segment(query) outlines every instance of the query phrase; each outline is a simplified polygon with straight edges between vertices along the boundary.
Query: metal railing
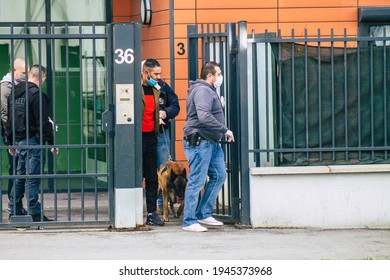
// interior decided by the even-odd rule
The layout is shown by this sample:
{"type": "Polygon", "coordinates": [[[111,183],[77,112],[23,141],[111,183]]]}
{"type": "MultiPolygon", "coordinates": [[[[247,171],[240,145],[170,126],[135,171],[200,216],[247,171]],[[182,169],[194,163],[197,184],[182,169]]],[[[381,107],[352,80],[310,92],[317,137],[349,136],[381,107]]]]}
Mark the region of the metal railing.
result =
{"type": "MultiPolygon", "coordinates": [[[[6,146],[2,143],[0,147],[1,159],[0,172],[2,176],[0,183],[2,194],[0,201],[0,227],[14,227],[19,225],[8,221],[8,181],[23,178],[27,181],[38,177],[41,181],[39,192],[42,213],[55,221],[44,224],[58,226],[109,224],[113,220],[112,201],[112,188],[108,168],[111,150],[107,137],[101,130],[101,114],[109,106],[106,89],[108,81],[106,67],[106,48],[108,36],[104,26],[91,26],[79,25],[59,25],[50,27],[25,25],[17,28],[11,26],[8,31],[3,28],[0,37],[0,45],[7,49],[6,55],[2,58],[2,64],[11,64],[7,71],[13,68],[13,62],[15,57],[25,57],[27,67],[39,63],[47,68],[47,76],[46,83],[40,91],[44,92],[51,98],[50,107],[50,116],[58,128],[54,130],[54,145],[47,145],[41,141],[37,146],[6,146]],[[7,150],[11,148],[34,148],[40,150],[40,174],[18,174],[16,167],[9,172],[7,150]],[[58,156],[47,151],[54,147],[59,148],[58,156]]],[[[24,207],[29,211],[29,201],[24,199],[24,207]]],[[[30,189],[26,188],[25,199],[30,189]]],[[[42,94],[38,99],[42,105],[42,94]]],[[[14,86],[12,86],[12,96],[14,96],[14,86]]],[[[42,126],[38,134],[42,135],[42,126]]]]}
{"type": "Polygon", "coordinates": [[[332,35],[324,38],[319,31],[317,37],[308,37],[306,31],[304,36],[296,37],[293,29],[290,37],[282,37],[280,30],[277,34],[265,33],[260,36],[252,35],[248,40],[248,114],[250,122],[248,127],[250,162],[250,166],[313,165],[379,163],[389,162],[389,143],[390,129],[388,120],[390,107],[389,99],[390,77],[390,39],[385,33],[379,37],[351,37],[346,35],[338,37],[332,35]]]}

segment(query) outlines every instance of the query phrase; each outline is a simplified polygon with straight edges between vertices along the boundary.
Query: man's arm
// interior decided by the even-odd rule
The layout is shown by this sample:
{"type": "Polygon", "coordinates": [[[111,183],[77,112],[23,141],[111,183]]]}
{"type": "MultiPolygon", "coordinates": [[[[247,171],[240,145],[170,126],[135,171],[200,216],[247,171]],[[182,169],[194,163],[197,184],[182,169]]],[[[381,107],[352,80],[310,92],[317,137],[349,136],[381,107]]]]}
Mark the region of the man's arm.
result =
{"type": "Polygon", "coordinates": [[[180,108],[179,104],[178,97],[174,91],[172,90],[168,84],[164,83],[165,91],[166,89],[167,102],[166,106],[164,109],[164,110],[166,113],[166,119],[165,117],[164,121],[167,121],[174,118],[179,114],[180,108]]]}
{"type": "Polygon", "coordinates": [[[1,119],[3,127],[7,126],[6,125],[7,118],[7,114],[8,110],[7,111],[8,105],[8,96],[10,95],[11,89],[8,85],[7,83],[2,83],[1,86],[1,119]]]}
{"type": "Polygon", "coordinates": [[[49,97],[47,96],[42,92],[42,116],[41,116],[40,115],[39,97],[34,98],[32,105],[32,108],[35,121],[38,130],[44,142],[46,142],[50,145],[53,145],[54,143],[53,129],[51,124],[49,120],[48,109],[49,111],[49,97]],[[42,125],[41,124],[40,116],[42,119],[42,125]],[[42,130],[41,132],[40,130],[41,126],[42,126],[42,130]]]}

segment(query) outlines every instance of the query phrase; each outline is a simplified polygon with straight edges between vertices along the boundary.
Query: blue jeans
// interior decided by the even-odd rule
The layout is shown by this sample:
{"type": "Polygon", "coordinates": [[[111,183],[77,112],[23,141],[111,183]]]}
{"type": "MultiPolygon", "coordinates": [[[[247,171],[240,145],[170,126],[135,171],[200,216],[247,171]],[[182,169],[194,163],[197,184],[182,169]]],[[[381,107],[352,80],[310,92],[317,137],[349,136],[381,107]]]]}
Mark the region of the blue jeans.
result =
{"type": "MultiPolygon", "coordinates": [[[[169,129],[164,129],[164,133],[160,130],[158,137],[157,152],[157,168],[159,169],[161,165],[165,165],[169,159],[170,149],[170,142],[169,129]]],[[[161,193],[158,197],[157,201],[157,205],[163,205],[163,201],[161,193]]]]}
{"type": "Polygon", "coordinates": [[[211,217],[214,205],[220,191],[226,179],[226,170],[223,151],[219,143],[212,143],[204,139],[198,146],[191,147],[183,140],[184,151],[188,162],[190,171],[188,177],[188,181],[185,196],[184,213],[183,226],[185,227],[197,223],[197,219],[204,219],[211,217]],[[204,186],[204,192],[199,204],[198,203],[199,193],[204,186]],[[209,179],[208,183],[205,186],[207,175],[209,179]]]}
{"type": "Polygon", "coordinates": [[[158,136],[157,151],[157,168],[159,169],[161,165],[165,165],[169,159],[170,149],[170,139],[169,130],[164,128],[164,132],[160,131],[158,136]]]}
{"type": "MultiPolygon", "coordinates": [[[[15,180],[14,189],[11,193],[9,204],[10,212],[11,215],[20,215],[22,212],[22,200],[24,196],[25,188],[27,186],[28,204],[28,212],[32,215],[36,215],[41,213],[41,205],[38,200],[41,179],[36,177],[26,179],[24,178],[19,178],[15,180]],[[13,208],[15,203],[15,209],[13,208]]],[[[37,175],[41,174],[41,149],[30,149],[20,148],[17,155],[18,159],[17,171],[17,175],[26,175],[26,171],[28,172],[27,175],[37,175]]],[[[39,145],[39,144],[36,138],[30,138],[29,140],[25,139],[15,143],[16,146],[33,145],[39,145]]]]}

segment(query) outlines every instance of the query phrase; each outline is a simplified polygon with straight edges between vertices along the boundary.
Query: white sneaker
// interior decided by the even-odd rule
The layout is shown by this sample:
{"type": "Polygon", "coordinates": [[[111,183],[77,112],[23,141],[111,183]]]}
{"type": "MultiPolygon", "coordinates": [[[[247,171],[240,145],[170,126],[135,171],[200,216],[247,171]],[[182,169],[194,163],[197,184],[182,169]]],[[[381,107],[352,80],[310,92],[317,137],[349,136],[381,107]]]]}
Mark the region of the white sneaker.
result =
{"type": "Polygon", "coordinates": [[[207,231],[207,228],[204,227],[198,223],[196,223],[189,226],[185,227],[183,227],[184,232],[185,231],[196,232],[202,232],[207,231]]]}
{"type": "Polygon", "coordinates": [[[222,226],[223,224],[223,222],[219,221],[212,217],[208,217],[208,218],[202,220],[198,220],[198,223],[205,224],[203,225],[218,226],[222,226]]]}

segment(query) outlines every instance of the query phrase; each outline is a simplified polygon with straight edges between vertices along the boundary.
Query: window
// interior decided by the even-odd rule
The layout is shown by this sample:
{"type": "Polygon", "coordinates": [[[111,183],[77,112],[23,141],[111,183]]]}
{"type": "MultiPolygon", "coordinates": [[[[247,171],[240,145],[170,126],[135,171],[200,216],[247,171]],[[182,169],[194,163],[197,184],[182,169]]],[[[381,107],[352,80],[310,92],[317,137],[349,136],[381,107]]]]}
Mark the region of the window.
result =
{"type": "MultiPolygon", "coordinates": [[[[390,34],[390,6],[385,7],[360,7],[358,11],[359,13],[359,32],[358,30],[359,35],[364,37],[368,36],[373,37],[383,37],[384,31],[388,37],[390,34]]],[[[382,44],[383,46],[383,42],[376,42],[382,44]]]]}
{"type": "MultiPolygon", "coordinates": [[[[385,25],[371,26],[369,30],[369,36],[372,37],[390,37],[390,23],[389,25],[385,25]]],[[[375,41],[375,45],[378,46],[382,46],[385,44],[386,46],[390,46],[390,40],[385,40],[387,41],[375,41]]]]}

